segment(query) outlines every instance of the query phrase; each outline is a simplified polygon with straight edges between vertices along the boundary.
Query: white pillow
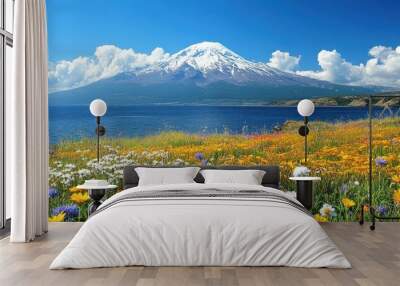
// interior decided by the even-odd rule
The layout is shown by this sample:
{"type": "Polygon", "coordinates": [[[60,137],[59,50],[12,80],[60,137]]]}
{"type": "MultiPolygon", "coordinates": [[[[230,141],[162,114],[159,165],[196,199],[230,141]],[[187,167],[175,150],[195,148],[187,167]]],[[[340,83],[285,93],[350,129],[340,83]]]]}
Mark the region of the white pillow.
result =
{"type": "Polygon", "coordinates": [[[173,168],[154,168],[138,167],[134,169],[138,175],[139,179],[138,185],[141,186],[153,185],[176,184],[194,183],[194,179],[201,168],[197,167],[193,167],[173,168]]]}
{"type": "Polygon", "coordinates": [[[242,184],[257,185],[261,185],[264,176],[266,172],[261,170],[219,170],[209,169],[207,170],[203,170],[199,173],[201,173],[205,180],[205,184],[216,183],[225,183],[242,184]]]}

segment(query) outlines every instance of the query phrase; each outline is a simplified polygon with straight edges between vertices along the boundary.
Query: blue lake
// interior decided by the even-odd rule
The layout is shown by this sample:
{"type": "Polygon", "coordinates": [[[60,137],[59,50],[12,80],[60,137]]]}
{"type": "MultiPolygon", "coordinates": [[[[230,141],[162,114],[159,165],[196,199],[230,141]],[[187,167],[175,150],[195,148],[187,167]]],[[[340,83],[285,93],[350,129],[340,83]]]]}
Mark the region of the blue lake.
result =
{"type": "MultiPolygon", "coordinates": [[[[302,120],[295,107],[253,107],[239,106],[235,107],[219,106],[110,106],[102,119],[102,123],[106,128],[106,135],[114,137],[129,137],[156,134],[162,131],[175,130],[191,133],[198,133],[203,134],[228,132],[233,133],[244,133],[249,134],[270,131],[273,126],[283,123],[287,120],[302,120]]],[[[94,137],[96,124],[94,117],[90,114],[88,106],[49,106],[50,132],[50,143],[54,144],[64,139],[71,139],[75,140],[84,137],[94,137]]],[[[340,121],[346,121],[365,118],[369,115],[366,107],[317,107],[311,119],[333,122],[340,121]]]]}

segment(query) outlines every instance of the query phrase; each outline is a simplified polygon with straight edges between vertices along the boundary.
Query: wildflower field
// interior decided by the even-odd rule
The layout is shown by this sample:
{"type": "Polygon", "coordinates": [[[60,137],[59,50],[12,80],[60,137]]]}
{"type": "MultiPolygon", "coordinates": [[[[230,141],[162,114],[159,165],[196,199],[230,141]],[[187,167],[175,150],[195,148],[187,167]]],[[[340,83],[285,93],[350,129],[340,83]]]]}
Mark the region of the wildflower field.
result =
{"type": "MultiPolygon", "coordinates": [[[[101,138],[101,161],[97,165],[96,154],[96,142],[90,138],[77,141],[65,141],[51,147],[50,153],[49,198],[49,221],[83,221],[87,219],[87,210],[90,199],[87,192],[73,187],[91,178],[103,178],[119,186],[118,192],[122,189],[122,170],[124,166],[133,164],[162,166],[169,165],[181,166],[206,164],[213,165],[265,165],[276,164],[281,167],[281,186],[283,190],[295,191],[295,184],[288,179],[296,166],[304,165],[304,139],[296,133],[301,122],[288,122],[280,132],[257,135],[233,135],[229,134],[197,135],[172,132],[164,133],[154,136],[131,138],[101,138]]],[[[364,120],[331,124],[323,122],[311,122],[310,126],[308,166],[314,175],[320,176],[322,180],[315,184],[313,213],[318,221],[354,221],[358,219],[362,202],[367,202],[368,194],[368,123],[364,120]]],[[[400,118],[395,118],[374,120],[374,147],[373,151],[374,165],[374,192],[373,203],[379,215],[400,215],[400,118]]]]}

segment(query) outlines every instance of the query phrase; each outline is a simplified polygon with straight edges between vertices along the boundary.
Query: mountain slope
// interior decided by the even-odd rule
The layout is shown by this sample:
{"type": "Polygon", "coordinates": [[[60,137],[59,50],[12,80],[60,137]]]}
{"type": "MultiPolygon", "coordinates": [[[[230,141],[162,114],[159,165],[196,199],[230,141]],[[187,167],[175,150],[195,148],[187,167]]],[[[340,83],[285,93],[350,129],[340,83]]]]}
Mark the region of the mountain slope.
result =
{"type": "Polygon", "coordinates": [[[271,67],[264,63],[256,63],[245,59],[218,43],[208,42],[203,42],[188,47],[172,55],[165,60],[154,64],[119,74],[111,78],[101,80],[90,85],[72,90],[64,91],[51,94],[49,98],[52,105],[67,104],[88,104],[92,99],[101,97],[110,104],[205,104],[228,105],[253,104],[267,104],[272,100],[281,99],[356,94],[374,92],[376,89],[338,85],[301,76],[281,71],[271,67]]]}

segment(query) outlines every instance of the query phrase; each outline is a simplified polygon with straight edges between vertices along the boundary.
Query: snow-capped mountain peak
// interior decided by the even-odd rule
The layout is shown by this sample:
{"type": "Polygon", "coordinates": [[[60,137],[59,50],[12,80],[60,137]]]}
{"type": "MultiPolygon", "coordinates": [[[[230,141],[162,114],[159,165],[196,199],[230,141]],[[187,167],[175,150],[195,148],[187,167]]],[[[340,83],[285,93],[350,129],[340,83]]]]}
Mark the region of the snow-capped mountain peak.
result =
{"type": "Polygon", "coordinates": [[[220,43],[216,42],[202,42],[190,46],[172,55],[168,60],[168,62],[165,68],[170,71],[174,71],[185,65],[191,67],[204,73],[214,70],[218,70],[222,72],[232,71],[232,69],[246,69],[251,67],[251,63],[227,48],[220,43]]]}
{"type": "MultiPolygon", "coordinates": [[[[223,52],[223,53],[228,52],[234,54],[234,53],[227,48],[225,46],[218,42],[203,41],[203,42],[198,43],[191,45],[188,47],[180,51],[180,52],[187,51],[205,51],[209,50],[218,51],[216,50],[223,52]]],[[[236,56],[241,57],[239,56],[235,54],[236,56]]]]}
{"type": "Polygon", "coordinates": [[[254,62],[246,59],[229,49],[220,43],[216,42],[209,42],[205,41],[190,46],[169,56],[160,62],[122,74],[115,76],[119,80],[129,80],[144,84],[164,83],[166,82],[177,83],[181,82],[191,83],[203,87],[212,83],[221,82],[237,85],[254,84],[275,86],[278,85],[307,85],[318,86],[326,83],[321,81],[316,80],[281,71],[261,62],[254,62]]]}

